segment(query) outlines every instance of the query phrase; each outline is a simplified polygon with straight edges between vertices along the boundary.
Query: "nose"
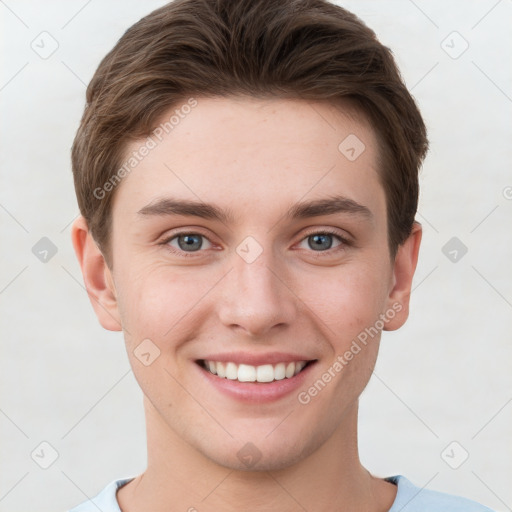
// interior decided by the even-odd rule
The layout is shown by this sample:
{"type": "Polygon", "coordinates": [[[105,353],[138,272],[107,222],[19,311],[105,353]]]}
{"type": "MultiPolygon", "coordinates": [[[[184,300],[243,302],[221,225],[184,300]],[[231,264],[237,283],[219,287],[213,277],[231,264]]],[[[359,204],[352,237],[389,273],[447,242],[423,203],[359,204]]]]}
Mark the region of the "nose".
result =
{"type": "Polygon", "coordinates": [[[271,331],[278,328],[284,329],[288,326],[292,325],[297,313],[298,300],[286,278],[286,271],[273,256],[271,249],[265,250],[252,262],[247,261],[235,252],[232,259],[233,267],[226,277],[224,281],[218,306],[218,314],[222,323],[231,329],[238,329],[251,338],[262,338],[270,335],[271,331]]]}

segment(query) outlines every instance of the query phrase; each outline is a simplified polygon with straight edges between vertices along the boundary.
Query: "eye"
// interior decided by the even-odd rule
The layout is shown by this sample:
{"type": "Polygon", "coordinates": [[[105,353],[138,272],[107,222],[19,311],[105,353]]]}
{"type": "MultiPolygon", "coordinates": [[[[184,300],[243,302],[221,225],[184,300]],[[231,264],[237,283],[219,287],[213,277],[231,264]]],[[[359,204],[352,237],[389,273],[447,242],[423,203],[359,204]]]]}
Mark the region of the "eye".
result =
{"type": "Polygon", "coordinates": [[[303,239],[301,243],[307,243],[308,248],[312,249],[316,252],[323,252],[330,251],[332,247],[335,251],[342,249],[349,244],[348,240],[336,232],[327,230],[323,230],[310,233],[303,239]],[[333,248],[333,239],[337,239],[339,243],[333,248]]]}
{"type": "MultiPolygon", "coordinates": [[[[189,232],[178,232],[159,243],[164,246],[171,252],[180,256],[187,257],[193,257],[195,253],[200,253],[202,249],[211,249],[213,245],[204,234],[189,232]],[[207,245],[205,248],[204,241],[206,241],[207,245]]],[[[325,230],[315,231],[309,233],[301,240],[301,244],[307,243],[307,247],[298,247],[304,249],[311,249],[317,253],[329,252],[329,254],[344,249],[351,244],[347,239],[337,232],[323,229],[325,230]],[[333,246],[333,239],[337,240],[338,244],[333,246]]]]}
{"type": "MultiPolygon", "coordinates": [[[[198,252],[202,249],[206,249],[211,248],[211,242],[203,235],[198,233],[184,232],[175,234],[162,242],[162,245],[166,245],[173,253],[191,253],[198,252]],[[205,239],[210,246],[203,247],[203,242],[205,239]]],[[[188,257],[188,254],[184,255],[188,257]]]]}

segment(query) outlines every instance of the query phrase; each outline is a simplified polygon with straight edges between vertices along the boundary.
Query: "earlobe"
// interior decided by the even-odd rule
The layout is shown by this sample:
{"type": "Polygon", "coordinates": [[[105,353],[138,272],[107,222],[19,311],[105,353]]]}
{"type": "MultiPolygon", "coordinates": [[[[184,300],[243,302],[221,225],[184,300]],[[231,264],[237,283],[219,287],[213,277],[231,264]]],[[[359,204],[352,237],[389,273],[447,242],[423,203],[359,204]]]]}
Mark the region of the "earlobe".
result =
{"type": "Polygon", "coordinates": [[[384,330],[395,330],[401,327],[407,319],[409,314],[409,306],[412,282],[414,274],[417,264],[422,235],[422,227],[418,222],[414,222],[411,234],[403,244],[398,248],[393,267],[393,280],[387,300],[387,309],[385,313],[387,320],[385,324],[384,330]]]}
{"type": "Polygon", "coordinates": [[[100,323],[105,329],[113,331],[121,331],[122,328],[116,295],[114,280],[103,255],[97,246],[88,228],[86,220],[81,216],[73,222],[71,237],[77,259],[81,268],[85,286],[91,303],[100,323]]]}

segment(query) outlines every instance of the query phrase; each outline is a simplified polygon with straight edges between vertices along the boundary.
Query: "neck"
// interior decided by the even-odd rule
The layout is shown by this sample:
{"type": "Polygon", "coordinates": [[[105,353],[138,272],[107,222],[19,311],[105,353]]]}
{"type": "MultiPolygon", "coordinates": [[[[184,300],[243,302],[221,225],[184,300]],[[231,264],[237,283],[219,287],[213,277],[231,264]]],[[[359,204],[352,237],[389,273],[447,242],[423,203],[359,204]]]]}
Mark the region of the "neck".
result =
{"type": "Polygon", "coordinates": [[[374,477],[360,464],[357,446],[357,401],[347,413],[345,419],[334,433],[315,452],[287,468],[271,471],[241,471],[224,467],[207,458],[176,435],[161,418],[157,411],[145,399],[148,449],[148,465],[146,471],[118,491],[117,499],[123,512],[131,512],[137,510],[168,511],[219,511],[228,512],[244,510],[255,512],[266,510],[279,510],[283,512],[294,512],[300,510],[316,511],[350,510],[384,512],[389,510],[396,495],[396,489],[394,485],[374,477]]]}

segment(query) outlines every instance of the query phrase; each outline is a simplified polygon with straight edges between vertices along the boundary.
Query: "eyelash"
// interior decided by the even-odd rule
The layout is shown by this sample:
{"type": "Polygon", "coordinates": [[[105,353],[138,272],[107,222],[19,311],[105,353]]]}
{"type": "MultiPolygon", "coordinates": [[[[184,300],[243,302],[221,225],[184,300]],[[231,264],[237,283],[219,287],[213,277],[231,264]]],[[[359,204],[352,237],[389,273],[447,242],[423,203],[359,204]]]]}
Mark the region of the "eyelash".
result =
{"type": "MultiPolygon", "coordinates": [[[[330,235],[335,237],[342,243],[337,247],[322,251],[307,251],[314,253],[316,258],[323,257],[323,254],[331,255],[345,249],[352,245],[350,241],[341,235],[337,231],[328,229],[322,229],[322,230],[307,232],[300,241],[301,242],[314,235],[330,235]]],[[[197,253],[203,252],[202,250],[190,252],[183,251],[170,246],[169,242],[180,236],[187,235],[193,235],[200,236],[207,239],[211,243],[207,236],[201,233],[190,231],[183,231],[175,233],[158,244],[163,246],[172,253],[181,257],[197,257],[197,253]]]]}

